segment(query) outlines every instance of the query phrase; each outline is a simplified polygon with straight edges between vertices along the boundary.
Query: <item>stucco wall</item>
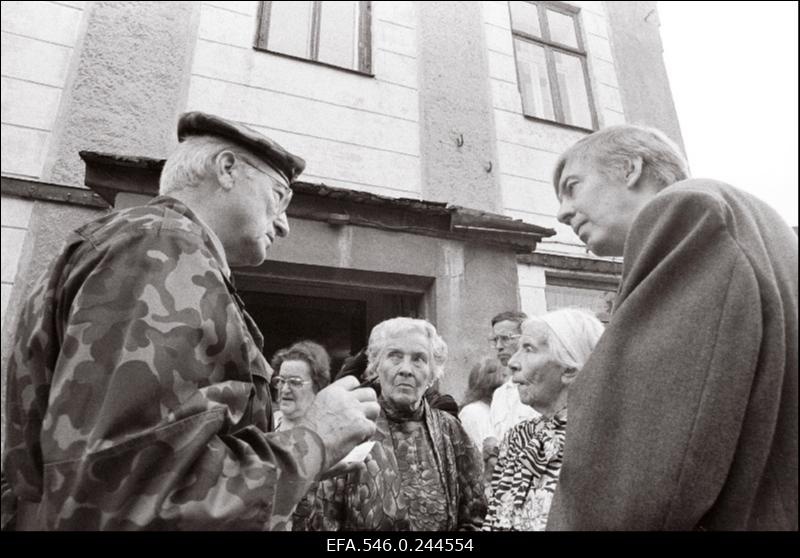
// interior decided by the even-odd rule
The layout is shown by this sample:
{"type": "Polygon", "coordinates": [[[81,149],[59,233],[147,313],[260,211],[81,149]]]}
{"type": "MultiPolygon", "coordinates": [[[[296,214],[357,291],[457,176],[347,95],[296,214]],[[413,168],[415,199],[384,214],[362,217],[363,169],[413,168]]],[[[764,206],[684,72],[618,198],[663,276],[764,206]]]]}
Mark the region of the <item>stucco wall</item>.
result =
{"type": "Polygon", "coordinates": [[[663,47],[659,31],[660,27],[657,10],[657,2],[613,2],[603,2],[608,15],[608,24],[612,34],[612,51],[617,64],[621,97],[629,123],[658,127],[683,148],[683,141],[663,58],[663,47]]]}
{"type": "Polygon", "coordinates": [[[306,160],[308,165],[302,179],[391,196],[420,198],[421,192],[417,56],[417,21],[414,2],[374,2],[372,6],[372,45],[374,78],[253,49],[258,2],[204,2],[202,7],[189,93],[186,108],[211,112],[243,122],[271,137],[306,160]]]}
{"type": "Polygon", "coordinates": [[[420,48],[419,56],[421,133],[423,180],[423,195],[427,199],[498,212],[502,210],[501,195],[495,167],[497,162],[492,103],[488,79],[488,63],[483,30],[481,5],[475,2],[421,2],[417,4],[420,48]]]}
{"type": "Polygon", "coordinates": [[[488,351],[485,340],[490,332],[490,320],[499,311],[518,307],[516,261],[513,253],[483,245],[360,227],[349,226],[337,230],[324,223],[290,219],[291,235],[286,241],[277,241],[268,254],[268,260],[414,275],[435,278],[429,295],[435,309],[435,315],[430,317],[448,344],[450,354],[442,389],[460,399],[465,389],[470,366],[488,351]],[[303,242],[293,242],[291,238],[302,238],[303,242]]]}
{"type": "Polygon", "coordinates": [[[90,6],[85,34],[74,77],[54,135],[48,171],[43,176],[51,182],[79,186],[83,185],[84,165],[78,154],[81,149],[164,158],[176,143],[175,124],[184,99],[196,25],[197,4],[190,2],[93,2],[90,6]]]}

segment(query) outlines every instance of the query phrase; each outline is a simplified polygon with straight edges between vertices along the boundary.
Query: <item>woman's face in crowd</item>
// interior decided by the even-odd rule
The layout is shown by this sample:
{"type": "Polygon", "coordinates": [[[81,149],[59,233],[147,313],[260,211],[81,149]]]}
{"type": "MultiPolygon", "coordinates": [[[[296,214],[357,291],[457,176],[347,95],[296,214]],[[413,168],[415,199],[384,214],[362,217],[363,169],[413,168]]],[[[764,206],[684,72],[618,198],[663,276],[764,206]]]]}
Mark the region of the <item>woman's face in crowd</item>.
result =
{"type": "Polygon", "coordinates": [[[509,367],[512,372],[512,379],[517,385],[521,402],[543,413],[551,413],[561,394],[566,388],[566,384],[561,380],[565,367],[559,363],[552,357],[550,349],[547,344],[547,338],[544,324],[538,324],[532,327],[528,327],[519,339],[519,348],[509,361],[509,367]]]}
{"type": "Polygon", "coordinates": [[[427,337],[424,333],[415,331],[407,331],[398,333],[388,338],[381,353],[377,370],[380,381],[382,395],[397,407],[414,409],[418,406],[424,393],[431,383],[433,375],[431,348],[427,337]]]}
{"type": "Polygon", "coordinates": [[[299,360],[287,360],[282,363],[279,372],[279,377],[285,380],[279,390],[279,407],[284,416],[291,420],[296,420],[304,416],[315,397],[310,367],[306,362],[299,360]],[[294,378],[304,381],[302,385],[293,387],[291,379],[294,378]]]}

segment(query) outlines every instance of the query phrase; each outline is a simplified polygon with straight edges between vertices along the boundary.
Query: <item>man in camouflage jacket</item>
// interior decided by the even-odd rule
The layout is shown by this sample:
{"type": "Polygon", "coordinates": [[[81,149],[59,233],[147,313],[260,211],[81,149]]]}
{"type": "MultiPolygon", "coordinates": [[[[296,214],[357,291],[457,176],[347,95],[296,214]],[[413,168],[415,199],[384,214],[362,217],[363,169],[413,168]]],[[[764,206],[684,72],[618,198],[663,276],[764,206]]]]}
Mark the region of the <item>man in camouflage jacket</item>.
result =
{"type": "Polygon", "coordinates": [[[248,128],[202,113],[186,113],[179,122],[179,147],[162,174],[161,195],[146,206],[109,214],[76,230],[48,272],[42,277],[22,312],[8,372],[7,437],[3,462],[3,528],[87,530],[171,529],[281,529],[312,482],[356,445],[373,434],[378,408],[372,390],[355,389],[356,379],[337,382],[319,393],[304,427],[272,434],[268,383],[271,371],[261,352],[263,339],[233,287],[228,265],[259,265],[274,236],[289,234],[285,214],[291,192],[287,186],[302,170],[305,162],[248,128]],[[180,164],[192,160],[203,160],[199,171],[180,164]]]}

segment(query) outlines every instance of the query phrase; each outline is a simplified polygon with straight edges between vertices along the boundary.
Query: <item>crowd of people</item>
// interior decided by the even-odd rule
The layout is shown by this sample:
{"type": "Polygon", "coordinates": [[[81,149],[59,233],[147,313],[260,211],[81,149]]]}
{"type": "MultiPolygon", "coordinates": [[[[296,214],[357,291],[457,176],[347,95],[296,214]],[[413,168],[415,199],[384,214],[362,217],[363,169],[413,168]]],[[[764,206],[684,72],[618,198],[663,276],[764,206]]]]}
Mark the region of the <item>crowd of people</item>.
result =
{"type": "Polygon", "coordinates": [[[24,305],[8,370],[7,427],[2,472],[2,528],[22,530],[358,530],[362,531],[705,530],[797,530],[797,294],[797,236],[765,203],[728,185],[689,177],[686,162],[674,144],[657,130],[627,125],[610,127],[584,137],[558,158],[552,183],[560,205],[558,216],[596,255],[624,257],[624,271],[611,319],[605,327],[588,309],[562,308],[534,316],[508,309],[487,320],[490,347],[473,364],[462,403],[440,390],[443,374],[467,374],[449,367],[447,343],[428,320],[404,317],[389,318],[373,327],[366,347],[333,372],[326,348],[313,340],[298,340],[266,361],[261,334],[237,293],[230,266],[260,266],[276,236],[287,237],[291,182],[304,170],[304,161],[258,132],[210,114],[191,112],[180,117],[177,147],[162,172],[159,196],[147,205],[111,213],[76,230],[24,305]]]}

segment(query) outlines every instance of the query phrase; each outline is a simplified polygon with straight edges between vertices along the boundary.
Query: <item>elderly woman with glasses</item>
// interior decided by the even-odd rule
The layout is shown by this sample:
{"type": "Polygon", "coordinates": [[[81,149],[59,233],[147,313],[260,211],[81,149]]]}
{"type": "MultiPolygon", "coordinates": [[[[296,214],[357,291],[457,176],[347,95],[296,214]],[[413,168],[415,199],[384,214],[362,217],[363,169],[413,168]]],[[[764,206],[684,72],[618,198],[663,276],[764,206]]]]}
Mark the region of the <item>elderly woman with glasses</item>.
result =
{"type": "Polygon", "coordinates": [[[481,456],[456,418],[445,412],[431,407],[423,396],[426,390],[442,377],[448,349],[432,324],[422,319],[396,318],[379,323],[372,331],[367,350],[367,377],[378,376],[381,390],[379,401],[381,408],[373,445],[362,466],[344,475],[320,482],[312,512],[307,518],[295,518],[295,527],[301,522],[308,530],[415,531],[441,531],[472,530],[479,529],[486,507],[483,491],[481,456]]]}
{"type": "Polygon", "coordinates": [[[278,392],[279,410],[274,413],[275,430],[287,430],[297,427],[314,400],[316,393],[330,383],[330,358],[323,346],[311,341],[300,341],[287,348],[277,351],[273,358],[272,367],[278,373],[272,380],[272,385],[278,392]]]}
{"type": "Polygon", "coordinates": [[[497,462],[492,473],[489,507],[483,526],[483,530],[494,531],[514,530],[519,531],[544,530],[553,495],[558,481],[564,448],[567,417],[567,400],[569,388],[588,359],[603,332],[602,323],[590,313],[578,309],[566,308],[526,320],[522,325],[518,348],[509,361],[513,381],[518,387],[520,400],[540,413],[538,417],[521,422],[508,431],[501,443],[497,462]]]}

